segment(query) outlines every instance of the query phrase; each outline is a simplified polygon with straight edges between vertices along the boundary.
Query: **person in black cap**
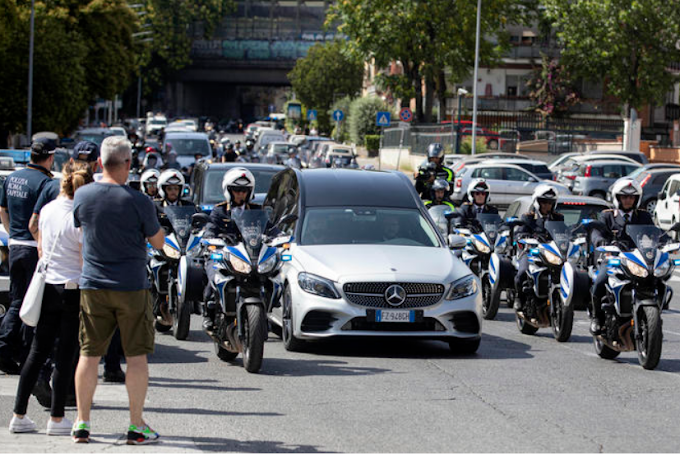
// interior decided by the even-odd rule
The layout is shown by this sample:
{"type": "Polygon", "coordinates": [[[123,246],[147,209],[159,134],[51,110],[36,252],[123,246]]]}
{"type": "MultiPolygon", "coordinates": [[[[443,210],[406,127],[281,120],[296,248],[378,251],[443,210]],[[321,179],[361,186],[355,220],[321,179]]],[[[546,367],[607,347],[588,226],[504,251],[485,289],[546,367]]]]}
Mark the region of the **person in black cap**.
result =
{"type": "MultiPolygon", "coordinates": [[[[39,215],[42,208],[57,197],[60,191],[61,186],[59,180],[55,179],[48,183],[38,198],[34,207],[32,216],[30,218],[28,227],[34,238],[38,240],[39,220],[39,215]]],[[[87,165],[91,168],[92,173],[96,173],[98,169],[99,147],[96,143],[89,141],[82,141],[77,143],[71,153],[70,162],[79,162],[87,165]]]]}
{"type": "Polygon", "coordinates": [[[9,250],[10,306],[0,326],[0,370],[8,374],[20,374],[20,366],[12,359],[17,355],[22,364],[28,352],[32,338],[32,328],[23,326],[19,316],[20,307],[38,261],[37,242],[28,227],[36,201],[44,189],[52,179],[51,168],[54,161],[54,147],[43,137],[32,143],[30,163],[25,167],[14,172],[7,177],[0,191],[0,218],[5,229],[9,234],[9,250]]]}

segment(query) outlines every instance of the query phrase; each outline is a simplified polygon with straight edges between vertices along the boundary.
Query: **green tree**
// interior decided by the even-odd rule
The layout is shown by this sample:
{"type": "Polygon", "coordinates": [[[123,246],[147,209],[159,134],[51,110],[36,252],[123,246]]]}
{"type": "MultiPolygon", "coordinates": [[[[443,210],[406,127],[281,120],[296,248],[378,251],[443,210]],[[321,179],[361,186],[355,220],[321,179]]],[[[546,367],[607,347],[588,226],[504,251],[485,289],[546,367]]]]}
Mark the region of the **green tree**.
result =
{"type": "Polygon", "coordinates": [[[665,0],[543,0],[546,17],[551,20],[564,47],[562,54],[563,61],[575,76],[581,76],[588,79],[606,79],[606,90],[621,101],[625,117],[629,116],[631,107],[638,109],[647,103],[662,103],[664,97],[678,78],[667,70],[669,63],[680,62],[680,51],[677,46],[680,33],[680,12],[677,2],[665,0]]]}
{"type": "Polygon", "coordinates": [[[365,135],[380,135],[380,128],[376,124],[376,117],[378,112],[389,110],[383,100],[374,96],[368,97],[358,98],[352,101],[349,111],[349,122],[350,136],[353,143],[361,145],[365,144],[365,135]]]}
{"type": "MultiPolygon", "coordinates": [[[[458,82],[468,75],[474,64],[474,54],[476,23],[476,1],[426,0],[338,0],[331,9],[327,19],[327,26],[337,24],[339,31],[348,35],[350,47],[355,54],[366,60],[372,59],[378,67],[385,68],[390,62],[399,61],[403,68],[403,74],[382,76],[380,82],[402,100],[402,105],[406,106],[412,97],[416,100],[415,117],[417,121],[430,121],[436,92],[442,106],[446,97],[446,80],[458,82]]],[[[481,40],[480,49],[480,58],[483,63],[491,63],[498,59],[509,45],[508,36],[503,30],[506,25],[526,21],[533,16],[537,0],[484,0],[481,21],[482,36],[494,38],[481,40]]]]}
{"type": "Polygon", "coordinates": [[[531,91],[529,95],[535,104],[534,109],[545,117],[558,117],[563,115],[568,111],[569,107],[579,102],[579,96],[573,85],[568,71],[555,59],[550,59],[544,55],[541,67],[537,68],[528,82],[527,85],[531,91]]]}
{"type": "Polygon", "coordinates": [[[306,57],[298,60],[288,77],[296,95],[307,108],[317,109],[320,131],[327,132],[331,131],[329,110],[340,94],[347,96],[355,96],[361,90],[363,78],[363,65],[360,60],[345,53],[344,42],[334,41],[323,44],[319,43],[311,47],[306,57]]]}

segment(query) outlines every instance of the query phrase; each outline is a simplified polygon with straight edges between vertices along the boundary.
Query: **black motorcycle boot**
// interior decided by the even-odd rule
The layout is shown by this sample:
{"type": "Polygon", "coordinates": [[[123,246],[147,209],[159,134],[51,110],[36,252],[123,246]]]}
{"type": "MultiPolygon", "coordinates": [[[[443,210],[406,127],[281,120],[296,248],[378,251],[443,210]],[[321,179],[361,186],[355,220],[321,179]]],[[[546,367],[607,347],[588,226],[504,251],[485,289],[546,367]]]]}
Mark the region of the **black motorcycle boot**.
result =
{"type": "Polygon", "coordinates": [[[214,325],[215,311],[214,302],[209,301],[204,308],[204,314],[203,321],[202,325],[204,330],[209,331],[214,331],[214,325]]]}

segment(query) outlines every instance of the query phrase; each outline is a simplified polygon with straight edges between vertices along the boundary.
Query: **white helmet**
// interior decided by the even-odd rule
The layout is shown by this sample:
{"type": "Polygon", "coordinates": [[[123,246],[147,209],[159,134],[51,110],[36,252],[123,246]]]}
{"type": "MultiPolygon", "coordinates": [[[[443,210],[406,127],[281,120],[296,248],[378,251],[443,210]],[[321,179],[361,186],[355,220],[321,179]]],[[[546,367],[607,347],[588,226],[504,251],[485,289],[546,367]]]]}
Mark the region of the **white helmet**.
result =
{"type": "Polygon", "coordinates": [[[146,187],[147,184],[152,183],[157,184],[159,178],[161,173],[155,169],[150,169],[142,173],[140,181],[141,187],[143,192],[148,194],[146,187]]]}
{"type": "Polygon", "coordinates": [[[540,211],[540,206],[539,202],[540,200],[552,202],[552,210],[554,210],[557,200],[557,191],[552,185],[546,184],[541,184],[536,187],[533,193],[533,206],[536,212],[540,211]]]}
{"type": "Polygon", "coordinates": [[[612,201],[614,205],[617,209],[621,209],[620,204],[619,197],[625,195],[631,195],[635,197],[635,200],[633,208],[638,208],[640,203],[643,190],[639,183],[632,179],[627,178],[621,179],[616,182],[611,189],[612,201]]]}
{"type": "Polygon", "coordinates": [[[485,203],[488,202],[489,197],[490,193],[490,188],[488,184],[485,179],[481,178],[476,179],[472,180],[467,189],[467,195],[469,203],[474,203],[474,199],[473,194],[475,192],[483,192],[487,194],[486,198],[485,203]]]}
{"type": "Polygon", "coordinates": [[[224,196],[227,202],[231,202],[232,195],[231,194],[231,189],[240,187],[248,188],[248,194],[245,201],[251,200],[254,196],[255,177],[253,175],[248,169],[242,167],[238,167],[230,170],[225,174],[222,183],[222,188],[224,196]]]}
{"type": "Polygon", "coordinates": [[[158,189],[160,197],[164,199],[166,198],[165,190],[165,186],[170,185],[178,185],[180,188],[180,192],[183,188],[185,183],[184,177],[180,171],[173,169],[170,169],[163,171],[158,179],[158,189]]]}

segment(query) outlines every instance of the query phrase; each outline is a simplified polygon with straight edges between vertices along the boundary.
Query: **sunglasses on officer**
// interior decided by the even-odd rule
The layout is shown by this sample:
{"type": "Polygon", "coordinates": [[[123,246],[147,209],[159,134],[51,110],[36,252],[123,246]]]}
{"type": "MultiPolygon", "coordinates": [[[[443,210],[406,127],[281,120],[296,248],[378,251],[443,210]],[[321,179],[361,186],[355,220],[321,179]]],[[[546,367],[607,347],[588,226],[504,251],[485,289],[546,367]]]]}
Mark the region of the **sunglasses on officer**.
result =
{"type": "Polygon", "coordinates": [[[246,193],[250,191],[251,190],[247,187],[231,187],[230,190],[234,193],[246,193]]]}

